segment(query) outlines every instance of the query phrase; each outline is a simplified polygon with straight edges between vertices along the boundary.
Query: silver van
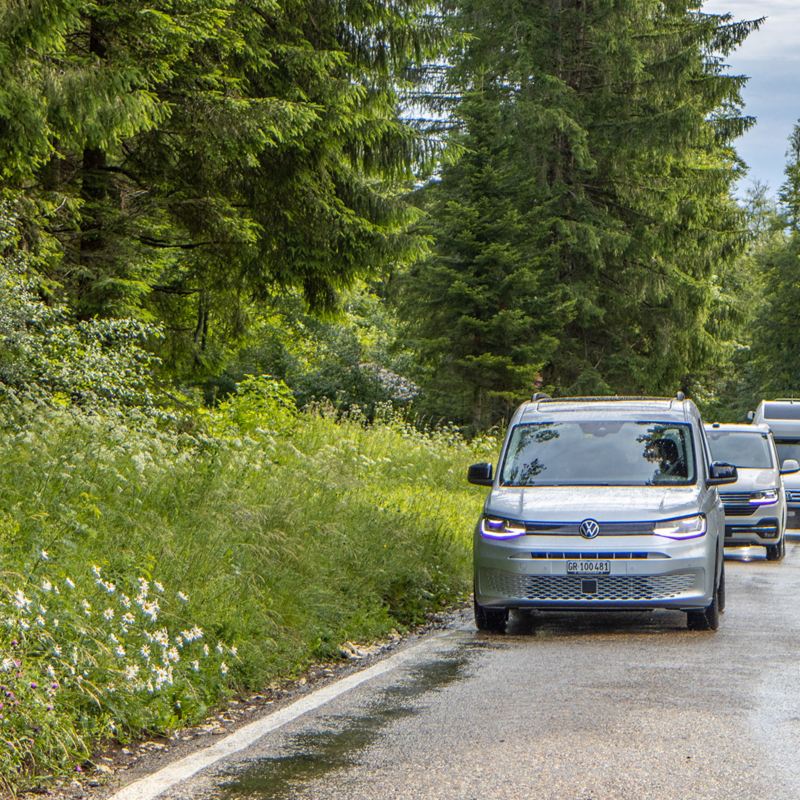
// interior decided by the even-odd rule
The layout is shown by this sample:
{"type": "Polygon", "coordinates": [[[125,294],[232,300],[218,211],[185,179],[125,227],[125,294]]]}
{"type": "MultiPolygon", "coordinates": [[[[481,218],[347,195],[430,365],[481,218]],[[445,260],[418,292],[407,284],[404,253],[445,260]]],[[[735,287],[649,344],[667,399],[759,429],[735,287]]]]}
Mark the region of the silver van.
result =
{"type": "Polygon", "coordinates": [[[736,467],[712,461],[700,414],[695,405],[681,394],[671,399],[604,397],[552,399],[538,396],[515,411],[502,448],[497,472],[490,463],[472,465],[467,476],[471,483],[492,487],[474,532],[474,606],[476,626],[482,630],[503,631],[510,609],[677,609],[687,612],[688,628],[698,630],[717,629],[724,604],[724,512],[716,486],[737,481],[736,467]]]}
{"type": "MultiPolygon", "coordinates": [[[[783,470],[787,467],[786,461],[800,462],[800,399],[780,399],[778,400],[762,400],[754,411],[748,414],[749,421],[755,424],[766,424],[772,432],[783,470]]],[[[800,472],[789,471],[783,477],[783,483],[786,495],[787,509],[787,529],[800,528],[800,472]]]]}
{"type": "Polygon", "coordinates": [[[766,547],[767,560],[781,561],[785,554],[785,536],[787,509],[782,476],[799,471],[800,467],[796,462],[788,460],[781,466],[773,437],[768,426],[761,424],[726,424],[714,423],[705,427],[713,458],[728,462],[737,466],[738,481],[720,493],[726,515],[725,546],[743,546],[754,545],[766,547]]]}

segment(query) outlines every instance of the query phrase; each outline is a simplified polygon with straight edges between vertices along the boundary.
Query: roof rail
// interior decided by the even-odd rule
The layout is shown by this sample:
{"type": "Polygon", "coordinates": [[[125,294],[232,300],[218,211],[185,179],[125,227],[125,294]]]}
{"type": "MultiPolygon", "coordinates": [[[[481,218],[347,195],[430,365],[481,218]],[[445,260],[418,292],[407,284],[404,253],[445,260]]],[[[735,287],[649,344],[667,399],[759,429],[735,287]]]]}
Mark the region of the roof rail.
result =
{"type": "Polygon", "coordinates": [[[554,398],[534,396],[534,399],[544,403],[573,402],[596,402],[619,401],[671,401],[677,399],[685,399],[680,397],[646,396],[610,395],[606,396],[570,396],[554,398]]]}
{"type": "Polygon", "coordinates": [[[541,392],[537,392],[533,394],[532,399],[533,402],[545,400],[551,400],[552,398],[548,394],[541,392]]]}

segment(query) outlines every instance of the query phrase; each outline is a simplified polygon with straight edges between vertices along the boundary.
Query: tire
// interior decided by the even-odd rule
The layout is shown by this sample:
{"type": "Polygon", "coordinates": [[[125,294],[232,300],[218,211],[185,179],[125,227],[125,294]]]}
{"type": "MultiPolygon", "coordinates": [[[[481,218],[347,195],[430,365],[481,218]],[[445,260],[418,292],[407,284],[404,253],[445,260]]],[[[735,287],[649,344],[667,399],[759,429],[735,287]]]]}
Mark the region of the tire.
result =
{"type": "Polygon", "coordinates": [[[785,539],[782,537],[780,542],[774,545],[766,545],[766,557],[768,561],[781,561],[785,555],[785,539]]]}
{"type": "Polygon", "coordinates": [[[725,610],[726,598],[725,569],[724,559],[723,561],[717,593],[717,601],[719,612],[723,614],[725,610]]]}
{"type": "Polygon", "coordinates": [[[723,576],[721,572],[720,580],[715,586],[711,604],[702,610],[687,612],[687,626],[689,630],[698,631],[718,630],[720,619],[720,584],[724,587],[723,576]]]}
{"type": "Polygon", "coordinates": [[[500,633],[505,631],[508,616],[508,610],[488,608],[480,605],[474,600],[474,614],[476,627],[479,631],[500,633]]]}

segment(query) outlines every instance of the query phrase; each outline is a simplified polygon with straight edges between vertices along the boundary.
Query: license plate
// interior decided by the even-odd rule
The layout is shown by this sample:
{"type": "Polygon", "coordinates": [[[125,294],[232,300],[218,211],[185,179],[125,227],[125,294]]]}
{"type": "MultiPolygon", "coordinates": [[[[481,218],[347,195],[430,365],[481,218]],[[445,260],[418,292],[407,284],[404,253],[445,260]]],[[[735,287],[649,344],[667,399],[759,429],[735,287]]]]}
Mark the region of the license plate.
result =
{"type": "Polygon", "coordinates": [[[566,570],[567,574],[588,575],[608,575],[611,571],[611,562],[608,560],[567,560],[566,570]]]}

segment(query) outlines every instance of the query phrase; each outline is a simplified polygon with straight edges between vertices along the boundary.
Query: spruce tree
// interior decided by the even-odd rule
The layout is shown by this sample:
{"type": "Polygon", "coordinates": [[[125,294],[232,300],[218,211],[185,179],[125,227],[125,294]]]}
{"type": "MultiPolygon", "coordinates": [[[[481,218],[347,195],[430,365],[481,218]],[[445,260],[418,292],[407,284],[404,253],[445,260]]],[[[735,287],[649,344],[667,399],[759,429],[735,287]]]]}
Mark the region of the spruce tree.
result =
{"type": "Polygon", "coordinates": [[[136,0],[16,1],[0,11],[0,170],[39,213],[34,226],[55,245],[51,274],[81,317],[133,313],[166,321],[174,358],[196,365],[209,361],[212,339],[242,332],[248,307],[279,291],[300,290],[315,309],[333,307],[337,291],[362,275],[377,272],[416,253],[420,243],[406,232],[413,215],[403,200],[407,182],[430,162],[432,143],[402,112],[403,96],[423,79],[425,63],[441,50],[444,33],[424,0],[336,4],[314,0],[283,3],[261,0],[156,0],[144,6],[136,0]],[[31,135],[19,136],[21,123],[31,135]]]}
{"type": "MultiPolygon", "coordinates": [[[[730,143],[752,122],[741,114],[740,90],[745,78],[726,73],[722,59],[759,23],[734,23],[729,16],[702,14],[698,3],[646,0],[588,3],[577,0],[542,0],[513,4],[472,0],[460,3],[452,12],[470,39],[456,59],[455,76],[470,89],[457,111],[463,127],[454,144],[468,152],[483,153],[488,171],[506,177],[502,193],[520,217],[520,242],[532,279],[518,284],[517,295],[528,293],[552,313],[532,313],[526,343],[532,354],[525,379],[492,380],[492,392],[521,397],[532,372],[541,366],[546,385],[564,392],[669,392],[690,383],[716,351],[708,329],[714,272],[741,252],[746,240],[742,216],[730,195],[741,166],[730,143]],[[484,118],[497,118],[494,149],[486,150],[475,127],[475,105],[485,105],[484,118]]],[[[501,222],[489,236],[475,237],[475,253],[466,255],[450,247],[451,236],[438,236],[433,255],[416,278],[424,284],[447,263],[470,285],[474,280],[498,283],[485,268],[487,255],[512,237],[512,227],[501,222]]],[[[480,338],[468,343],[454,326],[436,335],[427,320],[442,298],[420,303],[418,334],[432,372],[455,361],[490,359],[502,353],[480,338]]],[[[460,168],[445,168],[431,210],[430,230],[448,227],[442,212],[462,192],[460,168]]],[[[460,218],[464,238],[470,238],[476,219],[465,214],[460,218]]],[[[490,303],[483,311],[489,318],[503,309],[490,303]]]]}
{"type": "Polygon", "coordinates": [[[800,122],[790,137],[787,163],[785,171],[786,179],[779,192],[785,220],[781,238],[762,254],[761,263],[763,292],[765,299],[753,327],[752,357],[748,365],[754,378],[751,386],[753,403],[765,396],[800,397],[800,333],[797,322],[797,312],[800,302],[800,122]]]}

